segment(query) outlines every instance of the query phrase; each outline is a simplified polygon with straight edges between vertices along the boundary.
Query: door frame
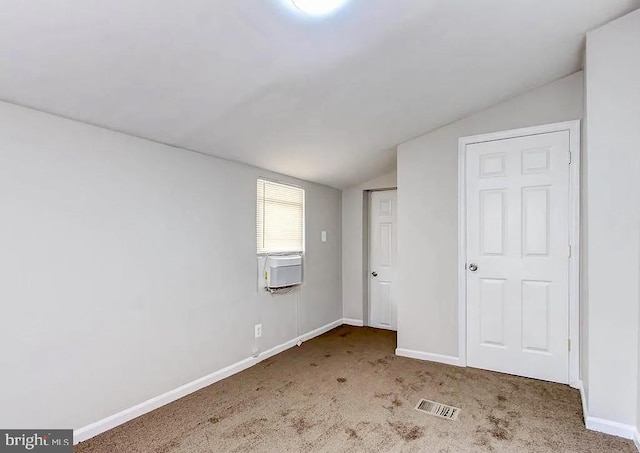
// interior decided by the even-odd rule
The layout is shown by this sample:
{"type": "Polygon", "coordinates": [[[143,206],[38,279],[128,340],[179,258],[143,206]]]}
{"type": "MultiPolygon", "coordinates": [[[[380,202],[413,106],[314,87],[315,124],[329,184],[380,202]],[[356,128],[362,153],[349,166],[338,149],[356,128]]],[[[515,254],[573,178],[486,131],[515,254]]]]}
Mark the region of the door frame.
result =
{"type": "Polygon", "coordinates": [[[372,197],[374,192],[398,191],[397,187],[391,187],[389,188],[378,188],[365,190],[365,198],[363,206],[363,222],[364,226],[363,243],[364,248],[363,267],[363,296],[366,307],[363,311],[363,326],[371,327],[371,251],[371,213],[372,197]]]}
{"type": "Polygon", "coordinates": [[[492,141],[557,132],[568,131],[570,144],[569,199],[569,244],[571,251],[569,263],[569,386],[579,388],[580,373],[579,369],[580,353],[580,195],[580,171],[581,167],[580,160],[580,120],[569,121],[458,138],[458,145],[458,310],[458,343],[460,366],[467,367],[467,281],[466,258],[467,254],[466,233],[466,214],[467,210],[466,195],[466,149],[468,145],[492,141]]]}

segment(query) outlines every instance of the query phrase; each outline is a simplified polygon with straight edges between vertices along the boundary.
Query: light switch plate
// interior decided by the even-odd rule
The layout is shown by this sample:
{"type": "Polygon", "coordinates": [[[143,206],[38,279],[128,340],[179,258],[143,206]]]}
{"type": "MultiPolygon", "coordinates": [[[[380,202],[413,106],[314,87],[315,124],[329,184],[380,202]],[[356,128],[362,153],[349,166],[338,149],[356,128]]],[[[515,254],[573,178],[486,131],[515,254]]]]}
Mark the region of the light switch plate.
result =
{"type": "Polygon", "coordinates": [[[326,231],[322,231],[321,236],[321,238],[322,242],[327,242],[327,233],[326,231]]]}

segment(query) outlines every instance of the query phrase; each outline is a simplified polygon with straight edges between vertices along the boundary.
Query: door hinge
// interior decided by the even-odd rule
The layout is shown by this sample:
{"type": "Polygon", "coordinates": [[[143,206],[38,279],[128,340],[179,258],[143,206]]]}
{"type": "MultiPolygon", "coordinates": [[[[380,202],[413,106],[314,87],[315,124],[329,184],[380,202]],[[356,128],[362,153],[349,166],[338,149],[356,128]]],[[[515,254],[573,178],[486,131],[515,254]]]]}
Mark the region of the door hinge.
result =
{"type": "Polygon", "coordinates": [[[570,353],[571,349],[571,339],[568,339],[568,350],[570,353]]]}
{"type": "Polygon", "coordinates": [[[568,258],[571,258],[572,256],[572,247],[570,244],[568,247],[568,258]]]}
{"type": "Polygon", "coordinates": [[[568,153],[568,163],[571,164],[572,160],[572,154],[570,150],[568,153]]]}

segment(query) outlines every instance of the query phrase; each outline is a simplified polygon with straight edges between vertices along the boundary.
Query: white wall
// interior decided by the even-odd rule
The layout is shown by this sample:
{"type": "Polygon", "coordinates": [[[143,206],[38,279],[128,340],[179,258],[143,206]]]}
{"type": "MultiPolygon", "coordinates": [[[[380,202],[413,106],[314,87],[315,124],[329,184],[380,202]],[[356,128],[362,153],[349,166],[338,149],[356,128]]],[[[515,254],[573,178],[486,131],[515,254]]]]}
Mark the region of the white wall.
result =
{"type": "Polygon", "coordinates": [[[398,348],[453,357],[458,357],[457,278],[457,154],[459,137],[510,129],[577,119],[582,118],[583,104],[583,74],[578,73],[426,134],[398,146],[398,258],[399,262],[398,301],[398,348]]]}
{"type": "Polygon", "coordinates": [[[588,234],[586,241],[588,252],[586,277],[588,297],[588,362],[587,366],[588,406],[590,416],[636,427],[636,419],[640,420],[640,409],[638,405],[638,338],[640,291],[640,9],[587,35],[586,79],[587,147],[585,154],[587,166],[586,185],[588,234]]]}
{"type": "Polygon", "coordinates": [[[344,190],[342,194],[343,248],[342,253],[343,309],[344,317],[351,320],[367,322],[367,315],[364,297],[368,271],[362,267],[367,258],[368,246],[366,232],[368,225],[368,219],[364,211],[366,191],[371,190],[388,189],[397,187],[397,173],[393,171],[375,178],[357,186],[344,190]]]}
{"type": "Polygon", "coordinates": [[[255,345],[263,351],[297,337],[295,294],[273,297],[256,291],[255,178],[262,176],[301,183],[306,189],[306,238],[305,281],[300,292],[301,332],[307,332],[341,318],[341,192],[335,189],[282,177],[259,169],[181,150],[0,102],[0,263],[2,312],[0,316],[0,408],[0,426],[7,428],[81,427],[248,357],[255,345]],[[263,322],[263,339],[254,341],[254,323],[263,322]],[[328,243],[320,242],[320,231],[328,231],[328,243]]]}

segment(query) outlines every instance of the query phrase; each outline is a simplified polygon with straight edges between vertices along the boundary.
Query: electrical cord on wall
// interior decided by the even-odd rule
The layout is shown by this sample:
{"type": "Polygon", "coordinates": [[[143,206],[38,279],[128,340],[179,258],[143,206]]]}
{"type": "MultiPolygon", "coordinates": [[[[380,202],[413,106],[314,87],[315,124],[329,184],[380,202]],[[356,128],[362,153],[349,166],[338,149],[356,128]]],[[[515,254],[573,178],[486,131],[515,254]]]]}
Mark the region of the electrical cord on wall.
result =
{"type": "MultiPolygon", "coordinates": [[[[300,290],[296,291],[296,337],[300,338],[301,333],[301,319],[300,300],[300,296],[299,298],[300,290]]],[[[298,340],[301,341],[300,339],[298,340]]]]}

